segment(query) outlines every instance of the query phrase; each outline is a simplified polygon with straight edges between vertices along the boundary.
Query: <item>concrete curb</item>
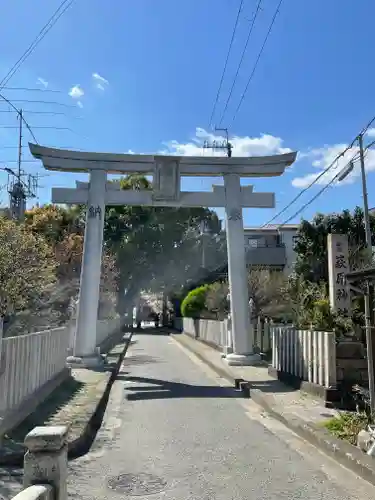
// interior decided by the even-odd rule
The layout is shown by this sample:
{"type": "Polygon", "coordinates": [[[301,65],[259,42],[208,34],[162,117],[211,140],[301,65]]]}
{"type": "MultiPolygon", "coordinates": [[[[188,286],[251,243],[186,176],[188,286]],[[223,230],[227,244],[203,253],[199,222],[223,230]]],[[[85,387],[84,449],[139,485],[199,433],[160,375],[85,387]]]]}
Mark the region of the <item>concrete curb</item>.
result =
{"type": "Polygon", "coordinates": [[[354,446],[333,436],[325,429],[307,422],[295,415],[290,413],[283,413],[272,405],[271,397],[264,393],[259,389],[251,387],[251,382],[236,378],[224,367],[219,367],[205,358],[200,352],[187,343],[183,341],[181,334],[173,334],[171,337],[181,344],[196,356],[220,376],[228,381],[243,392],[244,396],[250,398],[267,412],[271,416],[282,423],[296,434],[331,457],[339,463],[370,483],[375,485],[375,460],[362,452],[354,446]]]}
{"type": "MultiPolygon", "coordinates": [[[[133,335],[132,333],[124,340],[125,344],[123,351],[119,354],[118,358],[109,378],[102,396],[99,401],[94,412],[87,422],[80,436],[73,441],[68,443],[68,460],[74,460],[84,455],[89,451],[92,444],[101,425],[108,402],[112,387],[116,379],[129,346],[133,335]]],[[[23,450],[1,456],[0,457],[0,466],[5,466],[23,468],[23,463],[25,450],[23,450]]]]}

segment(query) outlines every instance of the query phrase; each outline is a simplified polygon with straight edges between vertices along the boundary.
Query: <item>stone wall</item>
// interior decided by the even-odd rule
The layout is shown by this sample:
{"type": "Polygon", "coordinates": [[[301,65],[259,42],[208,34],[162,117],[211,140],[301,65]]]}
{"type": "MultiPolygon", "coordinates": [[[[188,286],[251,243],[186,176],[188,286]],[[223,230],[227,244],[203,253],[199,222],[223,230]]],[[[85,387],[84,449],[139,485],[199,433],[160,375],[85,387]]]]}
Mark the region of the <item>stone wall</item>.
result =
{"type": "Polygon", "coordinates": [[[336,348],[336,376],[338,385],[344,383],[342,382],[355,383],[366,386],[368,382],[368,373],[367,360],[365,357],[365,349],[363,343],[352,341],[338,341],[336,348]]]}

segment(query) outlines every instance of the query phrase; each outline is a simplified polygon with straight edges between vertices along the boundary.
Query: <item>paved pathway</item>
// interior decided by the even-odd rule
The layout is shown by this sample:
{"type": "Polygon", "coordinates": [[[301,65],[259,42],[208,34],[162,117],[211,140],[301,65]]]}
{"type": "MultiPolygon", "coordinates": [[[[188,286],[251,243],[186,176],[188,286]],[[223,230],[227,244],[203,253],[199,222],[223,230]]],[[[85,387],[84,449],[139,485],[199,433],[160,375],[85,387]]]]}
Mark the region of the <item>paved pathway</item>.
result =
{"type": "Polygon", "coordinates": [[[149,498],[171,500],[233,500],[293,499],[324,500],[367,499],[374,496],[374,488],[337,465],[314,448],[302,442],[279,424],[264,416],[251,401],[245,400],[168,336],[144,334],[137,334],[124,364],[122,372],[114,387],[104,426],[91,453],[70,464],[69,497],[86,500],[130,498],[130,493],[141,496],[159,490],[149,498]],[[122,491],[117,492],[108,488],[108,481],[122,474],[122,491]],[[138,481],[129,482],[131,474],[138,477],[138,481]]]}

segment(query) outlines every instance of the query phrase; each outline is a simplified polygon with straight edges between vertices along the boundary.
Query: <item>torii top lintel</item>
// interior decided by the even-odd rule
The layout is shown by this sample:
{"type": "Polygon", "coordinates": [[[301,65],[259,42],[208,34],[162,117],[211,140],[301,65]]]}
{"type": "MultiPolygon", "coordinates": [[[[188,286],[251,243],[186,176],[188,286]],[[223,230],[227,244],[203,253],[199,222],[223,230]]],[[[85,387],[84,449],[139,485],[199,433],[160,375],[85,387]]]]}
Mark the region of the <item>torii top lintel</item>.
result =
{"type": "Polygon", "coordinates": [[[253,157],[232,157],[188,156],[140,155],[86,152],[49,148],[29,143],[30,152],[36,158],[42,160],[44,167],[48,170],[71,172],[88,172],[92,170],[104,170],[111,174],[125,174],[138,173],[146,175],[153,174],[158,163],[177,163],[180,176],[205,176],[216,177],[231,173],[235,173],[243,177],[264,177],[279,176],[283,174],[286,167],[294,163],[297,153],[293,152],[278,155],[253,157]]]}

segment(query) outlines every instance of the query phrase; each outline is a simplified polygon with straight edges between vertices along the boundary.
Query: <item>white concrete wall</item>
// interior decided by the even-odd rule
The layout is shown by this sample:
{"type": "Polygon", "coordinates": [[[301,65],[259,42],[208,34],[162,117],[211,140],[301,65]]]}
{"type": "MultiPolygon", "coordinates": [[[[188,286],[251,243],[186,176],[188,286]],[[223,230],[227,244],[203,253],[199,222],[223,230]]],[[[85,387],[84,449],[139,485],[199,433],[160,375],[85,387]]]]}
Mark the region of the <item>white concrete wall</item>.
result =
{"type": "MultiPolygon", "coordinates": [[[[108,337],[115,333],[115,331],[119,329],[121,325],[121,318],[114,318],[116,319],[104,320],[98,320],[97,323],[96,342],[96,346],[100,346],[108,337]]],[[[69,346],[70,351],[72,351],[74,347],[76,326],[76,320],[74,319],[69,322],[68,330],[69,328],[69,335],[70,339],[69,346]]]]}
{"type": "Polygon", "coordinates": [[[328,388],[336,386],[336,347],[335,334],[332,332],[322,332],[307,330],[298,330],[292,327],[271,327],[272,347],[272,366],[280,372],[288,373],[306,381],[328,388]]]}
{"type": "Polygon", "coordinates": [[[97,324],[96,345],[99,346],[110,336],[116,332],[120,328],[121,324],[120,318],[117,318],[109,320],[98,320],[97,324]]]}
{"type": "Polygon", "coordinates": [[[0,371],[0,416],[15,408],[50,380],[59,374],[65,368],[67,352],[69,345],[69,333],[66,327],[14,337],[4,338],[2,342],[2,351],[0,371]]]}

